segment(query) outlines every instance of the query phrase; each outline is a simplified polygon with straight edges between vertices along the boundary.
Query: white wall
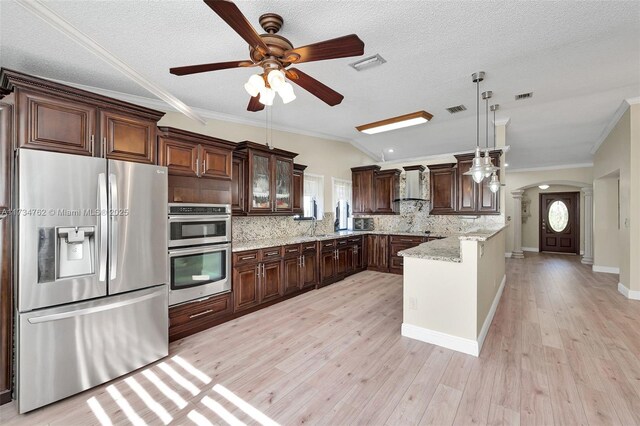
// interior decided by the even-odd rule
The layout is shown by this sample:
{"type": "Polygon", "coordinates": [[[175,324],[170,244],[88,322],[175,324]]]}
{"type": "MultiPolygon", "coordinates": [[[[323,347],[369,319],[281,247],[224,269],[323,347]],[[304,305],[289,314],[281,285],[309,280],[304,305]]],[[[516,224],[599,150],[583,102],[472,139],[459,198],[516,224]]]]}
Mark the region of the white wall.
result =
{"type": "Polygon", "coordinates": [[[640,212],[640,132],[638,123],[640,119],[640,105],[629,106],[594,155],[594,178],[596,182],[594,189],[594,203],[605,203],[608,198],[606,180],[613,175],[619,175],[620,187],[620,228],[617,233],[611,232],[609,224],[618,219],[606,214],[606,210],[597,209],[598,214],[594,216],[595,225],[594,244],[595,266],[601,261],[606,261],[606,252],[611,239],[617,238],[619,253],[620,283],[628,289],[635,291],[640,291],[640,269],[638,265],[640,257],[640,242],[639,238],[640,212]]]}
{"type": "Polygon", "coordinates": [[[594,180],[594,264],[597,267],[616,268],[620,269],[621,264],[621,235],[618,205],[618,191],[619,173],[617,172],[610,176],[594,180]]]}

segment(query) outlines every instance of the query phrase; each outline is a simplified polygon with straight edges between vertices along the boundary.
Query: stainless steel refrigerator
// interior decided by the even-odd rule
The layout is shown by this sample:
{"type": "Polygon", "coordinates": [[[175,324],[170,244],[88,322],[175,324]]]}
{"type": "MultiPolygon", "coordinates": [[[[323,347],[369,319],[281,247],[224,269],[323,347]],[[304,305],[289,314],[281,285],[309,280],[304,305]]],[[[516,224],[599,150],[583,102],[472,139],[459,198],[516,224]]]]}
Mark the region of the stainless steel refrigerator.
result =
{"type": "Polygon", "coordinates": [[[24,149],[20,149],[17,158],[17,228],[16,255],[17,311],[17,399],[19,412],[26,412],[103,383],[168,355],[167,247],[167,171],[165,167],[24,149]]]}

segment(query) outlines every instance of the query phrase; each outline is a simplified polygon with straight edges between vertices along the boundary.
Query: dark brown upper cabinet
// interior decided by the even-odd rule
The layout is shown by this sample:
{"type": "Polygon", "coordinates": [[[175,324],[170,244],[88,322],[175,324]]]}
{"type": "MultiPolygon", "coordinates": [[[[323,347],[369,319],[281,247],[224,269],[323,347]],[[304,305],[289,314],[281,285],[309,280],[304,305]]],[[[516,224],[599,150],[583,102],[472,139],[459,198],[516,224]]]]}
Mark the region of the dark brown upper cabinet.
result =
{"type": "MultiPolygon", "coordinates": [[[[431,214],[468,214],[479,215],[500,213],[499,198],[499,193],[492,193],[489,188],[489,179],[485,179],[478,185],[471,176],[463,174],[470,169],[474,157],[474,153],[465,154],[455,155],[457,163],[442,164],[429,166],[431,181],[431,214]]],[[[501,150],[490,151],[490,156],[493,160],[493,164],[499,168],[500,164],[501,150]]],[[[498,177],[501,172],[497,171],[498,177]]]]}
{"type": "Polygon", "coordinates": [[[293,164],[293,213],[303,215],[304,211],[303,196],[304,198],[304,171],[307,166],[298,164],[293,164]]]}
{"type": "Polygon", "coordinates": [[[169,175],[219,179],[220,180],[232,180],[232,157],[235,143],[179,129],[168,127],[159,127],[158,144],[160,153],[159,164],[168,167],[169,175]]]}
{"type": "Polygon", "coordinates": [[[0,89],[6,97],[5,101],[14,104],[17,124],[15,145],[20,148],[39,149],[43,150],[152,164],[156,164],[156,125],[164,113],[128,103],[14,71],[3,69],[0,74],[0,89]]]}
{"type": "Polygon", "coordinates": [[[398,205],[395,201],[399,196],[399,185],[400,171],[395,169],[385,170],[380,170],[380,166],[363,166],[351,168],[352,174],[353,213],[360,214],[396,214],[398,205]]]}
{"type": "Polygon", "coordinates": [[[285,215],[294,213],[294,168],[293,159],[298,154],[279,149],[270,149],[264,145],[246,141],[236,144],[236,165],[239,173],[233,177],[234,181],[232,187],[237,189],[238,193],[233,204],[238,203],[234,210],[235,214],[256,215],[285,215]],[[239,179],[246,179],[245,185],[240,185],[239,179]],[[244,168],[244,173],[240,173],[240,168],[244,168]]]}
{"type": "MultiPolygon", "coordinates": [[[[458,192],[458,207],[457,211],[460,213],[485,214],[499,214],[499,193],[492,193],[489,188],[489,179],[486,178],[479,184],[474,181],[470,175],[462,174],[470,169],[474,157],[474,153],[455,155],[458,162],[457,172],[458,192]]],[[[497,150],[489,153],[494,165],[499,167],[501,151],[497,150]]],[[[498,176],[501,174],[497,171],[498,176]]]]}
{"type": "Polygon", "coordinates": [[[399,199],[399,187],[400,171],[395,169],[385,170],[376,172],[374,178],[374,188],[375,214],[396,214],[398,203],[393,201],[399,199]]]}
{"type": "Polygon", "coordinates": [[[246,177],[246,153],[234,152],[232,162],[231,206],[232,208],[232,214],[241,215],[246,212],[246,206],[245,199],[246,191],[245,187],[247,182],[246,177]]]}
{"type": "Polygon", "coordinates": [[[429,166],[430,176],[430,184],[431,214],[455,214],[457,205],[456,200],[456,163],[445,164],[433,165],[429,166]]]}

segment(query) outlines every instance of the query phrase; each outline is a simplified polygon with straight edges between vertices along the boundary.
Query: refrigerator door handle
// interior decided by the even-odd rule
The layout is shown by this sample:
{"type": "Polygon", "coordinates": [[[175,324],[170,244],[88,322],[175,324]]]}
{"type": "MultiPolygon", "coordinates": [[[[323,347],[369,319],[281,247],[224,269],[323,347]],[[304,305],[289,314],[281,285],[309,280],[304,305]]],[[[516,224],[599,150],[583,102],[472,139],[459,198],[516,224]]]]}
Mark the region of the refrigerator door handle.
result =
{"type": "Polygon", "coordinates": [[[159,293],[151,293],[135,298],[128,300],[124,300],[100,306],[97,306],[63,312],[31,318],[28,319],[28,323],[35,324],[59,320],[86,315],[94,314],[100,312],[115,309],[134,304],[160,296],[163,294],[159,293]]]}
{"type": "Polygon", "coordinates": [[[118,233],[118,215],[120,214],[118,202],[118,191],[116,178],[116,174],[109,174],[109,187],[111,203],[111,209],[108,213],[111,221],[110,234],[110,279],[112,280],[117,277],[118,243],[117,239],[118,233]]]}
{"type": "Polygon", "coordinates": [[[106,177],[105,173],[100,173],[98,176],[98,213],[100,217],[100,229],[99,252],[99,275],[98,280],[103,283],[106,279],[107,259],[107,233],[108,223],[107,210],[108,206],[107,201],[107,194],[106,177]]]}

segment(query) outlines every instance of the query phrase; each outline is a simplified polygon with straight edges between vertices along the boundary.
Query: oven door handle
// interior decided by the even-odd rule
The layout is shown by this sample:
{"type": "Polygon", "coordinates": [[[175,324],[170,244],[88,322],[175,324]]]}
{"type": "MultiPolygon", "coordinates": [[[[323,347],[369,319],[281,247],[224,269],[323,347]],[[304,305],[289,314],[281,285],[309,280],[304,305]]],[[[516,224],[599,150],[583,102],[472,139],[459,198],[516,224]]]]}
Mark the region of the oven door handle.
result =
{"type": "Polygon", "coordinates": [[[199,254],[230,250],[231,246],[230,244],[222,244],[209,247],[203,247],[183,249],[173,250],[169,250],[169,256],[173,256],[193,254],[199,254]]]}
{"type": "Polygon", "coordinates": [[[172,215],[168,216],[169,222],[200,222],[204,220],[209,221],[223,221],[231,219],[231,215],[225,214],[219,215],[188,215],[178,216],[172,215]]]}

